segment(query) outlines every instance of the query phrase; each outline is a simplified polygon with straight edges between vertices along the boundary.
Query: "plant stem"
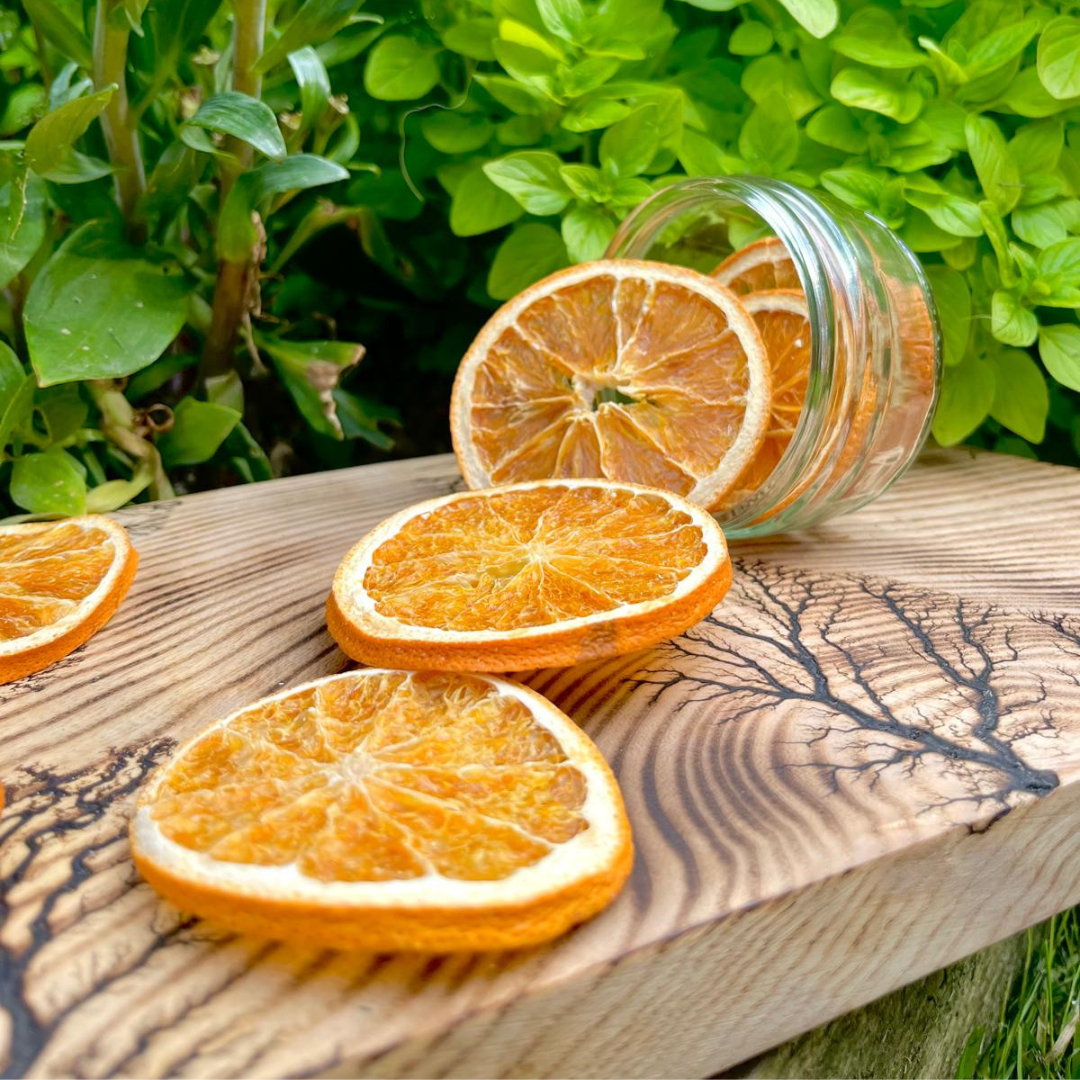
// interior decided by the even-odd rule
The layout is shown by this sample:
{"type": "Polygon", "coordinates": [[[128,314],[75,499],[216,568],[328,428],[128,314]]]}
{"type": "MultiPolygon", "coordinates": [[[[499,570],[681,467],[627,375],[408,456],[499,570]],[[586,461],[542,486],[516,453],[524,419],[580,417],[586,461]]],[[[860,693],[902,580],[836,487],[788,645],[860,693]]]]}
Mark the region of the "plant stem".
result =
{"type": "Polygon", "coordinates": [[[118,202],[132,239],[142,243],[145,238],[145,225],[137,219],[139,201],[145,191],[146,182],[137,129],[130,123],[126,76],[126,62],[130,27],[119,28],[111,24],[109,14],[116,4],[110,0],[99,0],[96,7],[93,50],[95,86],[100,89],[115,83],[117,88],[101,118],[110,160],[116,169],[114,180],[118,202]]]}
{"type": "MultiPolygon", "coordinates": [[[[266,14],[266,0],[234,0],[235,25],[234,30],[233,90],[256,98],[260,97],[262,79],[255,66],[263,51],[266,14]]],[[[251,167],[254,155],[254,151],[250,144],[231,136],[227,141],[225,148],[237,158],[236,163],[229,162],[225,165],[222,176],[221,197],[223,202],[237,175],[251,167]]]]}
{"type": "MultiPolygon", "coordinates": [[[[259,271],[254,253],[251,259],[241,263],[219,260],[213,299],[211,322],[202,356],[201,373],[203,380],[228,373],[231,369],[237,334],[242,321],[250,306],[254,280],[259,271]]],[[[254,68],[262,52],[266,17],[266,0],[235,0],[233,90],[258,98],[261,93],[261,76],[254,68]]],[[[254,151],[246,142],[230,137],[225,147],[235,156],[235,161],[226,161],[221,174],[220,206],[224,203],[237,177],[252,166],[254,151]]]]}

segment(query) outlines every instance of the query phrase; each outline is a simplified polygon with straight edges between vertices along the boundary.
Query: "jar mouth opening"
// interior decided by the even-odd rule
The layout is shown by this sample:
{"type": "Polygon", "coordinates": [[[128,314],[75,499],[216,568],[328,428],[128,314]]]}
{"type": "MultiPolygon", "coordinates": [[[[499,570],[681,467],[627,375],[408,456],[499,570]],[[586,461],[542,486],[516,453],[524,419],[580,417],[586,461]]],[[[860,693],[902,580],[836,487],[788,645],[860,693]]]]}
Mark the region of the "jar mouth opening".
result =
{"type": "Polygon", "coordinates": [[[838,353],[836,295],[830,282],[850,275],[851,261],[843,250],[845,242],[826,209],[814,198],[791,184],[765,177],[742,176],[683,180],[654,194],[623,221],[606,254],[608,258],[632,258],[674,263],[711,274],[728,258],[769,237],[779,240],[793,264],[807,304],[811,343],[811,355],[805,399],[794,432],[778,463],[757,489],[743,493],[731,505],[713,512],[730,537],[755,533],[753,527],[783,502],[811,499],[827,478],[823,470],[811,483],[804,482],[823,439],[827,401],[836,390],[833,370],[838,353]]]}

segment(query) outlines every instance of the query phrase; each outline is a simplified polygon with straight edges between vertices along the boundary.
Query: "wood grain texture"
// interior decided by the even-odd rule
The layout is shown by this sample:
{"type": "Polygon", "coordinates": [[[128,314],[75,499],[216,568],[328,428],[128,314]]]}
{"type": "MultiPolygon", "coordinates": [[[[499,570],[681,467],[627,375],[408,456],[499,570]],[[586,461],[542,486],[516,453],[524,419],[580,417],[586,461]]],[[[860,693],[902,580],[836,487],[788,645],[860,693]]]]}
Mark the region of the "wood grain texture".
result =
{"type": "Polygon", "coordinates": [[[1080,668],[1080,473],[1008,459],[937,453],[875,505],[805,536],[736,545],[736,586],[711,617],[677,641],[616,661],[526,677],[591,732],[621,778],[639,850],[631,883],[610,911],[548,948],[508,954],[439,957],[316,952],[226,935],[161,903],[132,870],[125,833],[136,789],[175,743],[258,696],[348,665],[324,629],[323,603],[336,562],[361,534],[395,509],[460,485],[452,459],[435,458],[306,477],[139,508],[123,513],[143,561],[121,613],[89,645],[48,671],[0,690],[0,774],[10,795],[0,823],[0,1069],[11,1075],[148,1076],[666,1076],[705,1075],[742,1060],[1080,901],[1080,668]]]}

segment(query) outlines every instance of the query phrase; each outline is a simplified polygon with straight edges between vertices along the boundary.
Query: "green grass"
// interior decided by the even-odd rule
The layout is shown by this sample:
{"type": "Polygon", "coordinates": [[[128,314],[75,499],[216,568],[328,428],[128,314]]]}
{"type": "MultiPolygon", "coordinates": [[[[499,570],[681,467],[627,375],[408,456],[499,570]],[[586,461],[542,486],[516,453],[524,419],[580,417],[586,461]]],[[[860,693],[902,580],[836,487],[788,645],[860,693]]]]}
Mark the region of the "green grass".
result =
{"type": "Polygon", "coordinates": [[[1006,1001],[997,1027],[974,1030],[955,1073],[959,1080],[972,1078],[1080,1080],[1080,908],[1075,908],[1028,932],[1026,962],[1006,1001]]]}

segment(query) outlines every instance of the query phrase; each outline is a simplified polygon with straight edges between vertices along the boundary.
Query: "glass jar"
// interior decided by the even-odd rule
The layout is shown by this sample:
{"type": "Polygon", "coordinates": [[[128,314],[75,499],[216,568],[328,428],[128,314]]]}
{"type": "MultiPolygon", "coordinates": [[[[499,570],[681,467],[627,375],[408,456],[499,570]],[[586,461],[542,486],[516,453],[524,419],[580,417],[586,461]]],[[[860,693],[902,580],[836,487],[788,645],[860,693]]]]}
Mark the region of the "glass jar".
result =
{"type": "Polygon", "coordinates": [[[733,251],[770,234],[783,242],[795,265],[807,303],[811,340],[811,361],[805,400],[792,437],[777,465],[756,490],[746,492],[715,515],[730,537],[746,537],[799,529],[855,509],[880,495],[913,461],[927,437],[940,382],[940,333],[930,287],[916,257],[888,227],[872,216],[785,182],[759,177],[699,178],[676,182],[641,204],[621,225],[607,252],[607,258],[647,259],[683,265],[708,273],[733,251]]]}

